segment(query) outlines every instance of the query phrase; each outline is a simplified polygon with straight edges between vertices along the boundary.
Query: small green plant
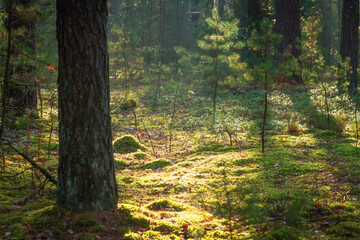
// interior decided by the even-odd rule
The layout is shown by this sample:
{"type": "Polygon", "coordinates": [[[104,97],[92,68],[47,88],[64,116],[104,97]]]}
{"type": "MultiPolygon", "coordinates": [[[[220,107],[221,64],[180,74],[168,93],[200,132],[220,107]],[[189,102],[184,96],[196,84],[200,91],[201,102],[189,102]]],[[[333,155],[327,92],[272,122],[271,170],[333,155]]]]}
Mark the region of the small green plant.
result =
{"type": "Polygon", "coordinates": [[[216,117],[216,104],[219,84],[227,77],[233,75],[228,73],[234,70],[242,70],[247,65],[243,64],[239,64],[239,54],[237,54],[235,50],[239,50],[243,47],[243,43],[237,41],[238,33],[238,20],[230,21],[222,21],[218,13],[216,7],[212,11],[212,17],[205,19],[210,31],[210,34],[204,36],[204,40],[199,40],[198,45],[201,49],[205,50],[207,54],[201,56],[204,66],[203,73],[205,78],[209,80],[210,84],[213,88],[212,105],[213,103],[213,123],[215,123],[216,117]]]}
{"type": "Polygon", "coordinates": [[[269,103],[269,95],[273,87],[274,83],[274,77],[279,71],[282,66],[276,65],[275,60],[275,56],[277,52],[275,47],[277,43],[280,43],[281,35],[274,33],[274,22],[268,17],[264,18],[260,24],[260,29],[258,30],[255,29],[252,33],[251,37],[248,42],[251,49],[256,53],[257,57],[253,69],[251,70],[253,79],[254,79],[256,85],[257,85],[262,89],[264,109],[262,116],[261,138],[262,148],[262,153],[264,153],[265,149],[266,126],[268,121],[269,103]]]}
{"type": "Polygon", "coordinates": [[[128,99],[124,99],[122,102],[121,100],[120,107],[122,110],[129,110],[133,109],[137,107],[137,103],[135,99],[129,98],[128,99]]]}

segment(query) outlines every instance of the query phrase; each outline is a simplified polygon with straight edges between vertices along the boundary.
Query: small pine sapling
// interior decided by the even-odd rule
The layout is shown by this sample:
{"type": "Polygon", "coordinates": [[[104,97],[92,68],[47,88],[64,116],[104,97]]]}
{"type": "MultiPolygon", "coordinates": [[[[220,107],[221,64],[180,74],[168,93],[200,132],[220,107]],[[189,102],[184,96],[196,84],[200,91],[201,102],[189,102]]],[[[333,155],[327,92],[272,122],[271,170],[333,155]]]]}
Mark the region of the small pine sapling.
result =
{"type": "Polygon", "coordinates": [[[260,29],[259,31],[255,29],[252,33],[251,37],[249,40],[249,47],[257,54],[256,62],[250,70],[256,85],[260,87],[264,96],[264,109],[262,119],[261,135],[262,149],[263,154],[265,150],[265,143],[266,127],[268,115],[268,110],[269,106],[268,101],[268,95],[272,88],[274,84],[274,76],[279,70],[275,63],[275,45],[281,40],[281,35],[274,33],[274,25],[273,21],[269,18],[264,18],[260,25],[260,29]]]}
{"type": "MultiPolygon", "coordinates": [[[[238,20],[228,21],[222,21],[215,7],[212,11],[212,17],[206,19],[209,33],[205,35],[203,40],[198,40],[198,46],[206,52],[201,57],[201,63],[203,66],[203,77],[209,80],[212,87],[213,119],[214,124],[216,120],[216,102],[218,87],[222,80],[231,75],[232,69],[236,67],[233,61],[239,59],[238,54],[234,51],[243,48],[243,43],[237,41],[238,35],[238,20]],[[234,66],[229,66],[232,62],[234,66]]],[[[244,65],[237,65],[237,68],[242,66],[244,65]]]]}

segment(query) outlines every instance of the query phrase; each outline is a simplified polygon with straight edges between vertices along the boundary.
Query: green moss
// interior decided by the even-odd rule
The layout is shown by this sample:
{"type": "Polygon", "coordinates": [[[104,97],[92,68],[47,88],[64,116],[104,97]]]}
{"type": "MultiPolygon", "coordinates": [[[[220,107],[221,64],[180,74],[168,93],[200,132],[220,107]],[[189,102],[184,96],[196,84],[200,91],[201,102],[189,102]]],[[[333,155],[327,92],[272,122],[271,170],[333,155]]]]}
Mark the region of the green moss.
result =
{"type": "Polygon", "coordinates": [[[58,216],[58,213],[62,211],[59,207],[49,206],[32,212],[28,214],[27,221],[30,226],[38,231],[42,231],[47,229],[51,227],[59,225],[60,220],[58,216]]]}
{"type": "Polygon", "coordinates": [[[148,209],[158,211],[169,211],[180,212],[186,209],[187,208],[183,205],[179,203],[176,203],[172,201],[164,199],[160,200],[158,200],[151,203],[146,206],[148,209]]]}
{"type": "Polygon", "coordinates": [[[327,230],[327,233],[338,236],[339,237],[349,237],[359,239],[360,237],[360,223],[356,222],[342,222],[332,227],[327,230]]]}
{"type": "Polygon", "coordinates": [[[161,221],[163,222],[161,222],[155,226],[154,225],[153,230],[161,232],[165,234],[172,233],[176,230],[177,226],[174,225],[169,222],[161,221]]]}
{"type": "Polygon", "coordinates": [[[133,225],[134,226],[136,226],[142,228],[148,228],[150,226],[150,222],[149,218],[146,217],[141,215],[137,215],[139,216],[134,216],[133,218],[129,220],[129,223],[133,225]]]}
{"type": "Polygon", "coordinates": [[[113,142],[113,145],[115,152],[123,154],[124,153],[130,153],[135,152],[139,149],[145,150],[145,147],[140,144],[136,138],[130,135],[126,135],[117,139],[113,142]]]}
{"type": "Polygon", "coordinates": [[[200,239],[206,235],[206,232],[203,227],[199,226],[190,226],[188,232],[189,230],[189,236],[192,238],[196,239],[200,239]]]}
{"type": "Polygon", "coordinates": [[[215,144],[206,145],[208,146],[201,147],[196,150],[197,153],[220,153],[231,152],[235,151],[239,149],[239,147],[235,146],[229,146],[219,143],[213,143],[215,144]]]}
{"type": "Polygon", "coordinates": [[[24,228],[22,226],[18,225],[14,224],[16,225],[11,225],[8,230],[9,230],[10,234],[8,237],[8,239],[25,239],[26,237],[24,233],[24,228]]]}
{"type": "Polygon", "coordinates": [[[263,239],[280,240],[289,240],[300,239],[304,239],[303,236],[304,238],[302,231],[296,228],[287,226],[284,226],[274,229],[267,233],[265,238],[263,239]]]}
{"type": "Polygon", "coordinates": [[[96,240],[96,237],[92,236],[85,236],[80,239],[82,240],[96,240]]]}
{"type": "Polygon", "coordinates": [[[140,167],[143,169],[151,169],[155,170],[157,169],[161,169],[170,165],[172,163],[169,160],[162,159],[156,160],[155,160],[146,164],[140,167]]]}
{"type": "Polygon", "coordinates": [[[320,131],[314,134],[315,137],[322,138],[330,138],[338,136],[338,133],[334,131],[328,130],[323,130],[325,131],[320,131]]]}
{"type": "Polygon", "coordinates": [[[102,231],[102,227],[97,223],[93,215],[89,214],[82,214],[77,216],[76,217],[74,221],[75,229],[79,231],[100,232],[102,231]]]}
{"type": "Polygon", "coordinates": [[[348,160],[358,160],[358,159],[360,155],[360,148],[346,144],[337,144],[334,146],[334,150],[333,150],[335,157],[343,157],[348,160]]]}
{"type": "Polygon", "coordinates": [[[133,154],[134,158],[138,160],[142,160],[148,158],[148,155],[145,153],[141,152],[137,152],[133,154]]]}
{"type": "Polygon", "coordinates": [[[115,168],[123,170],[124,169],[130,166],[130,165],[127,161],[123,160],[121,160],[115,159],[115,168]]]}
{"type": "Polygon", "coordinates": [[[17,223],[22,223],[23,219],[23,217],[21,216],[12,216],[10,217],[9,217],[1,221],[1,224],[4,225],[11,225],[17,223]]]}

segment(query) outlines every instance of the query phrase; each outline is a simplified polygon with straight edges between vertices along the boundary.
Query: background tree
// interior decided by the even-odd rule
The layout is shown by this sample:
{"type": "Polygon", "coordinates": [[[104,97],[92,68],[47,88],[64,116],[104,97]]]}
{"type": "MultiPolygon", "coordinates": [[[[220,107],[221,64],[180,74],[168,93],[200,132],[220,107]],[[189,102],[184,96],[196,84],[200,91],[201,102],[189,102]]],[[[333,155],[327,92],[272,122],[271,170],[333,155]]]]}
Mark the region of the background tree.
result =
{"type": "Polygon", "coordinates": [[[114,169],[109,101],[109,69],[107,42],[107,2],[103,0],[88,0],[79,2],[75,0],[63,1],[57,0],[57,34],[59,50],[59,75],[58,80],[59,102],[59,161],[57,195],[57,205],[62,206],[70,210],[102,210],[116,207],[117,201],[117,190],[114,169]]]}
{"type": "Polygon", "coordinates": [[[37,12],[34,5],[36,1],[26,0],[25,1],[13,2],[13,6],[10,10],[10,4],[5,7],[9,17],[10,11],[12,11],[12,18],[8,17],[6,21],[10,21],[10,23],[5,23],[7,31],[13,31],[13,35],[11,39],[11,54],[13,58],[9,67],[11,70],[9,76],[9,84],[6,96],[9,109],[18,115],[23,115],[26,113],[26,109],[36,110],[37,106],[37,98],[35,80],[34,82],[35,74],[35,64],[33,60],[35,59],[35,22],[38,16],[37,12]]]}
{"type": "MultiPolygon", "coordinates": [[[[359,0],[344,0],[343,2],[342,19],[341,28],[341,32],[340,55],[344,61],[348,56],[350,59],[350,70],[347,75],[349,83],[348,89],[351,94],[357,91],[358,86],[358,82],[357,78],[358,76],[357,72],[358,62],[358,52],[359,48],[358,46],[359,42],[358,38],[359,16],[359,0]]],[[[342,86],[344,83],[344,79],[339,79],[339,86],[341,92],[342,90],[342,86]]]]}
{"type": "MultiPolygon", "coordinates": [[[[300,18],[300,0],[275,0],[275,15],[276,21],[275,28],[275,32],[283,36],[281,41],[278,45],[278,50],[281,54],[285,54],[289,48],[291,55],[297,59],[299,59],[301,52],[298,39],[301,37],[300,18]]],[[[297,83],[303,83],[301,76],[293,72],[293,76],[292,76],[297,83]]],[[[280,61],[285,61],[287,60],[284,56],[282,60],[281,58],[280,61]]]]}

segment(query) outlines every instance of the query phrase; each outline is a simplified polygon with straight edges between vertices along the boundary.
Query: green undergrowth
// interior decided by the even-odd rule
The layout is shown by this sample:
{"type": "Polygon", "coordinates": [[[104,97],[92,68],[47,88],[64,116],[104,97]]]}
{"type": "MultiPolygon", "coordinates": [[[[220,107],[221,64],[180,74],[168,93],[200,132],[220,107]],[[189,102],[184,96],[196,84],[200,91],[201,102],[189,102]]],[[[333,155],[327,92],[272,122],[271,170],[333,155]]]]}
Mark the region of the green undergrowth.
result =
{"type": "MultiPolygon", "coordinates": [[[[272,111],[270,115],[271,123],[267,126],[265,153],[261,153],[261,146],[258,124],[254,119],[262,115],[258,104],[263,102],[263,95],[259,92],[240,92],[233,95],[219,96],[219,120],[212,126],[211,115],[206,106],[210,102],[208,98],[196,95],[179,100],[176,105],[174,119],[170,117],[174,109],[170,108],[165,96],[159,98],[158,106],[151,109],[145,103],[139,102],[133,110],[137,115],[137,122],[132,114],[122,106],[113,104],[113,136],[123,137],[127,141],[114,142],[115,172],[118,186],[119,204],[117,209],[100,212],[69,212],[55,206],[55,186],[47,181],[39,171],[35,170],[20,156],[7,147],[0,146],[0,239],[33,239],[39,234],[51,234],[54,239],[106,239],[110,237],[117,239],[255,239],[360,239],[359,186],[360,179],[359,148],[355,134],[346,131],[340,120],[344,118],[332,111],[331,130],[327,130],[324,124],[316,123],[325,119],[321,109],[321,102],[314,104],[310,93],[300,93],[293,98],[275,93],[270,97],[272,111]],[[314,106],[317,112],[311,115],[314,106]],[[170,123],[172,128],[170,145],[170,123]],[[298,103],[291,103],[296,99],[298,103]]],[[[25,152],[56,178],[58,139],[56,122],[50,139],[49,109],[45,108],[44,119],[35,120],[30,123],[24,119],[18,119],[10,126],[16,134],[5,136],[18,141],[17,147],[25,152]]],[[[120,96],[113,93],[113,98],[120,96]]]]}

